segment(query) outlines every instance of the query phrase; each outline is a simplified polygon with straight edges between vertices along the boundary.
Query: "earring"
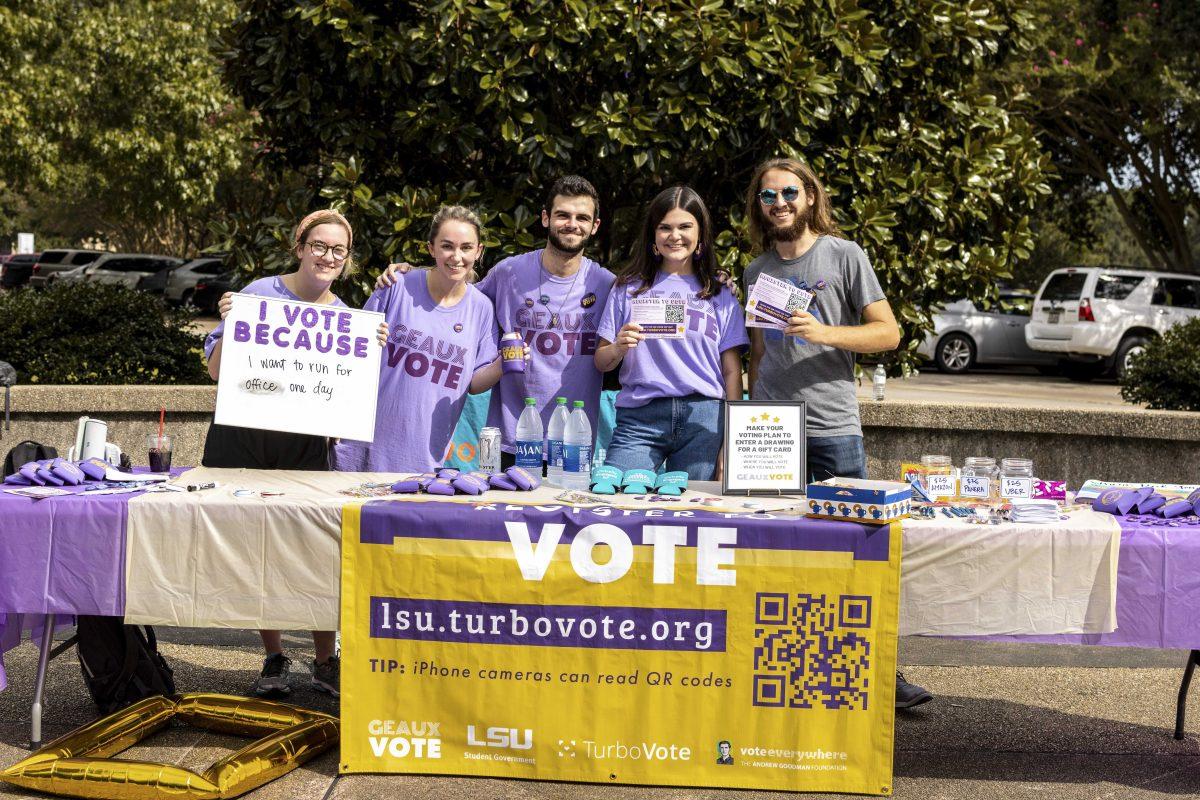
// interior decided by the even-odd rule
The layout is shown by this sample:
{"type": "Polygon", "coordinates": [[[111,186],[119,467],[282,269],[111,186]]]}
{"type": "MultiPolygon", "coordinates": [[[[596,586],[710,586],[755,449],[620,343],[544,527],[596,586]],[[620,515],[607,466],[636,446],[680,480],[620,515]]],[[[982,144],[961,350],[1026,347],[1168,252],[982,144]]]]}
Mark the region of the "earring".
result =
{"type": "Polygon", "coordinates": [[[703,244],[698,244],[696,249],[692,255],[692,261],[697,262],[701,260],[703,252],[703,244]]]}
{"type": "Polygon", "coordinates": [[[656,245],[651,243],[650,248],[652,258],[657,264],[662,262],[663,258],[656,245]]]}

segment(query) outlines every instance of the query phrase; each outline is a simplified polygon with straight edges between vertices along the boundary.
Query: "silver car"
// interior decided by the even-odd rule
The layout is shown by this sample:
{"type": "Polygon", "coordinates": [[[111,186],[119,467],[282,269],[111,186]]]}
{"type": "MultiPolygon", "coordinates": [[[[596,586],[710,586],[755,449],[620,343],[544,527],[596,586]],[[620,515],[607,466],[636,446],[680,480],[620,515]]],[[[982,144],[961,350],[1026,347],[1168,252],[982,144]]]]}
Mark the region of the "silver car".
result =
{"type": "Polygon", "coordinates": [[[919,354],[932,361],[940,372],[960,375],[977,366],[990,365],[1032,365],[1045,372],[1053,372],[1058,360],[1057,356],[1032,350],[1025,342],[1025,327],[1029,321],[1034,296],[1026,292],[1000,291],[1000,304],[990,310],[980,310],[969,300],[959,300],[947,305],[934,315],[935,330],[927,336],[918,349],[919,354]]]}
{"type": "Polygon", "coordinates": [[[34,287],[43,288],[53,282],[54,276],[94,262],[103,255],[103,251],[74,249],[44,250],[34,268],[28,284],[34,287]]]}
{"type": "MultiPolygon", "coordinates": [[[[183,263],[183,259],[156,255],[117,253],[110,253],[102,256],[90,265],[86,267],[81,277],[84,282],[122,285],[135,290],[142,280],[162,270],[177,267],[183,263]]],[[[67,279],[76,275],[72,273],[63,273],[62,278],[67,279]]]]}
{"type": "Polygon", "coordinates": [[[223,257],[218,256],[212,257],[207,256],[194,259],[171,271],[167,277],[164,295],[168,302],[184,305],[191,303],[197,285],[200,281],[220,275],[227,271],[223,257]]]}

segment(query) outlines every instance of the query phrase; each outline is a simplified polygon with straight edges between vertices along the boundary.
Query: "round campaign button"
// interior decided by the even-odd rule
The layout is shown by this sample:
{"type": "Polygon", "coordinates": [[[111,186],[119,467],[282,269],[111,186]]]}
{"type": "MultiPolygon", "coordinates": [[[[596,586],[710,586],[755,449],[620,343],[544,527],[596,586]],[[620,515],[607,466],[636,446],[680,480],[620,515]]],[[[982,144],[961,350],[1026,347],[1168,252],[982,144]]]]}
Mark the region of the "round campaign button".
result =
{"type": "Polygon", "coordinates": [[[597,298],[594,292],[590,292],[581,299],[580,304],[582,308],[588,308],[595,304],[597,298]]]}
{"type": "Polygon", "coordinates": [[[461,333],[463,331],[464,327],[462,323],[457,323],[453,326],[453,330],[457,333],[461,333]]]}
{"type": "Polygon", "coordinates": [[[530,297],[526,297],[524,301],[526,307],[531,308],[534,306],[534,300],[530,297]]]}

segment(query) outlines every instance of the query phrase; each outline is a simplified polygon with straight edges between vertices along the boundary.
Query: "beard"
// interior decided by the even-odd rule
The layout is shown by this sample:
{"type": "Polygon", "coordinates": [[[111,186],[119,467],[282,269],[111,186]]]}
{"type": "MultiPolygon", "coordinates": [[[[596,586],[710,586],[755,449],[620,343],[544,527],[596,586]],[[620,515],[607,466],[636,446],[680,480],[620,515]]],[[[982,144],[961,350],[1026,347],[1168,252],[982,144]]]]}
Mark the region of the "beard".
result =
{"type": "Polygon", "coordinates": [[[573,256],[578,254],[584,250],[592,237],[586,234],[581,234],[580,242],[576,245],[569,245],[553,230],[548,233],[548,240],[552,247],[561,253],[568,256],[573,256]]]}
{"type": "Polygon", "coordinates": [[[794,222],[790,225],[783,227],[776,226],[767,219],[765,227],[765,237],[768,242],[793,242],[802,237],[808,228],[813,216],[813,210],[811,206],[806,205],[796,211],[794,222]]]}

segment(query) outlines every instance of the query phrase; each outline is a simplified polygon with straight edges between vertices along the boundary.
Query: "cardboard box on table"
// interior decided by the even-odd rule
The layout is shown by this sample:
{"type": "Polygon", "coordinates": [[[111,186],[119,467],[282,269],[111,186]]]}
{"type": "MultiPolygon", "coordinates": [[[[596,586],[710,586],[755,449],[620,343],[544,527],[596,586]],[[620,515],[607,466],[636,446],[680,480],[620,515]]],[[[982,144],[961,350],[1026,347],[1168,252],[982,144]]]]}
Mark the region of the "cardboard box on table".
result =
{"type": "Polygon", "coordinates": [[[831,478],[824,481],[808,484],[806,494],[809,512],[808,516],[821,518],[883,524],[909,516],[913,489],[908,484],[890,481],[878,481],[850,478],[831,478]]]}

